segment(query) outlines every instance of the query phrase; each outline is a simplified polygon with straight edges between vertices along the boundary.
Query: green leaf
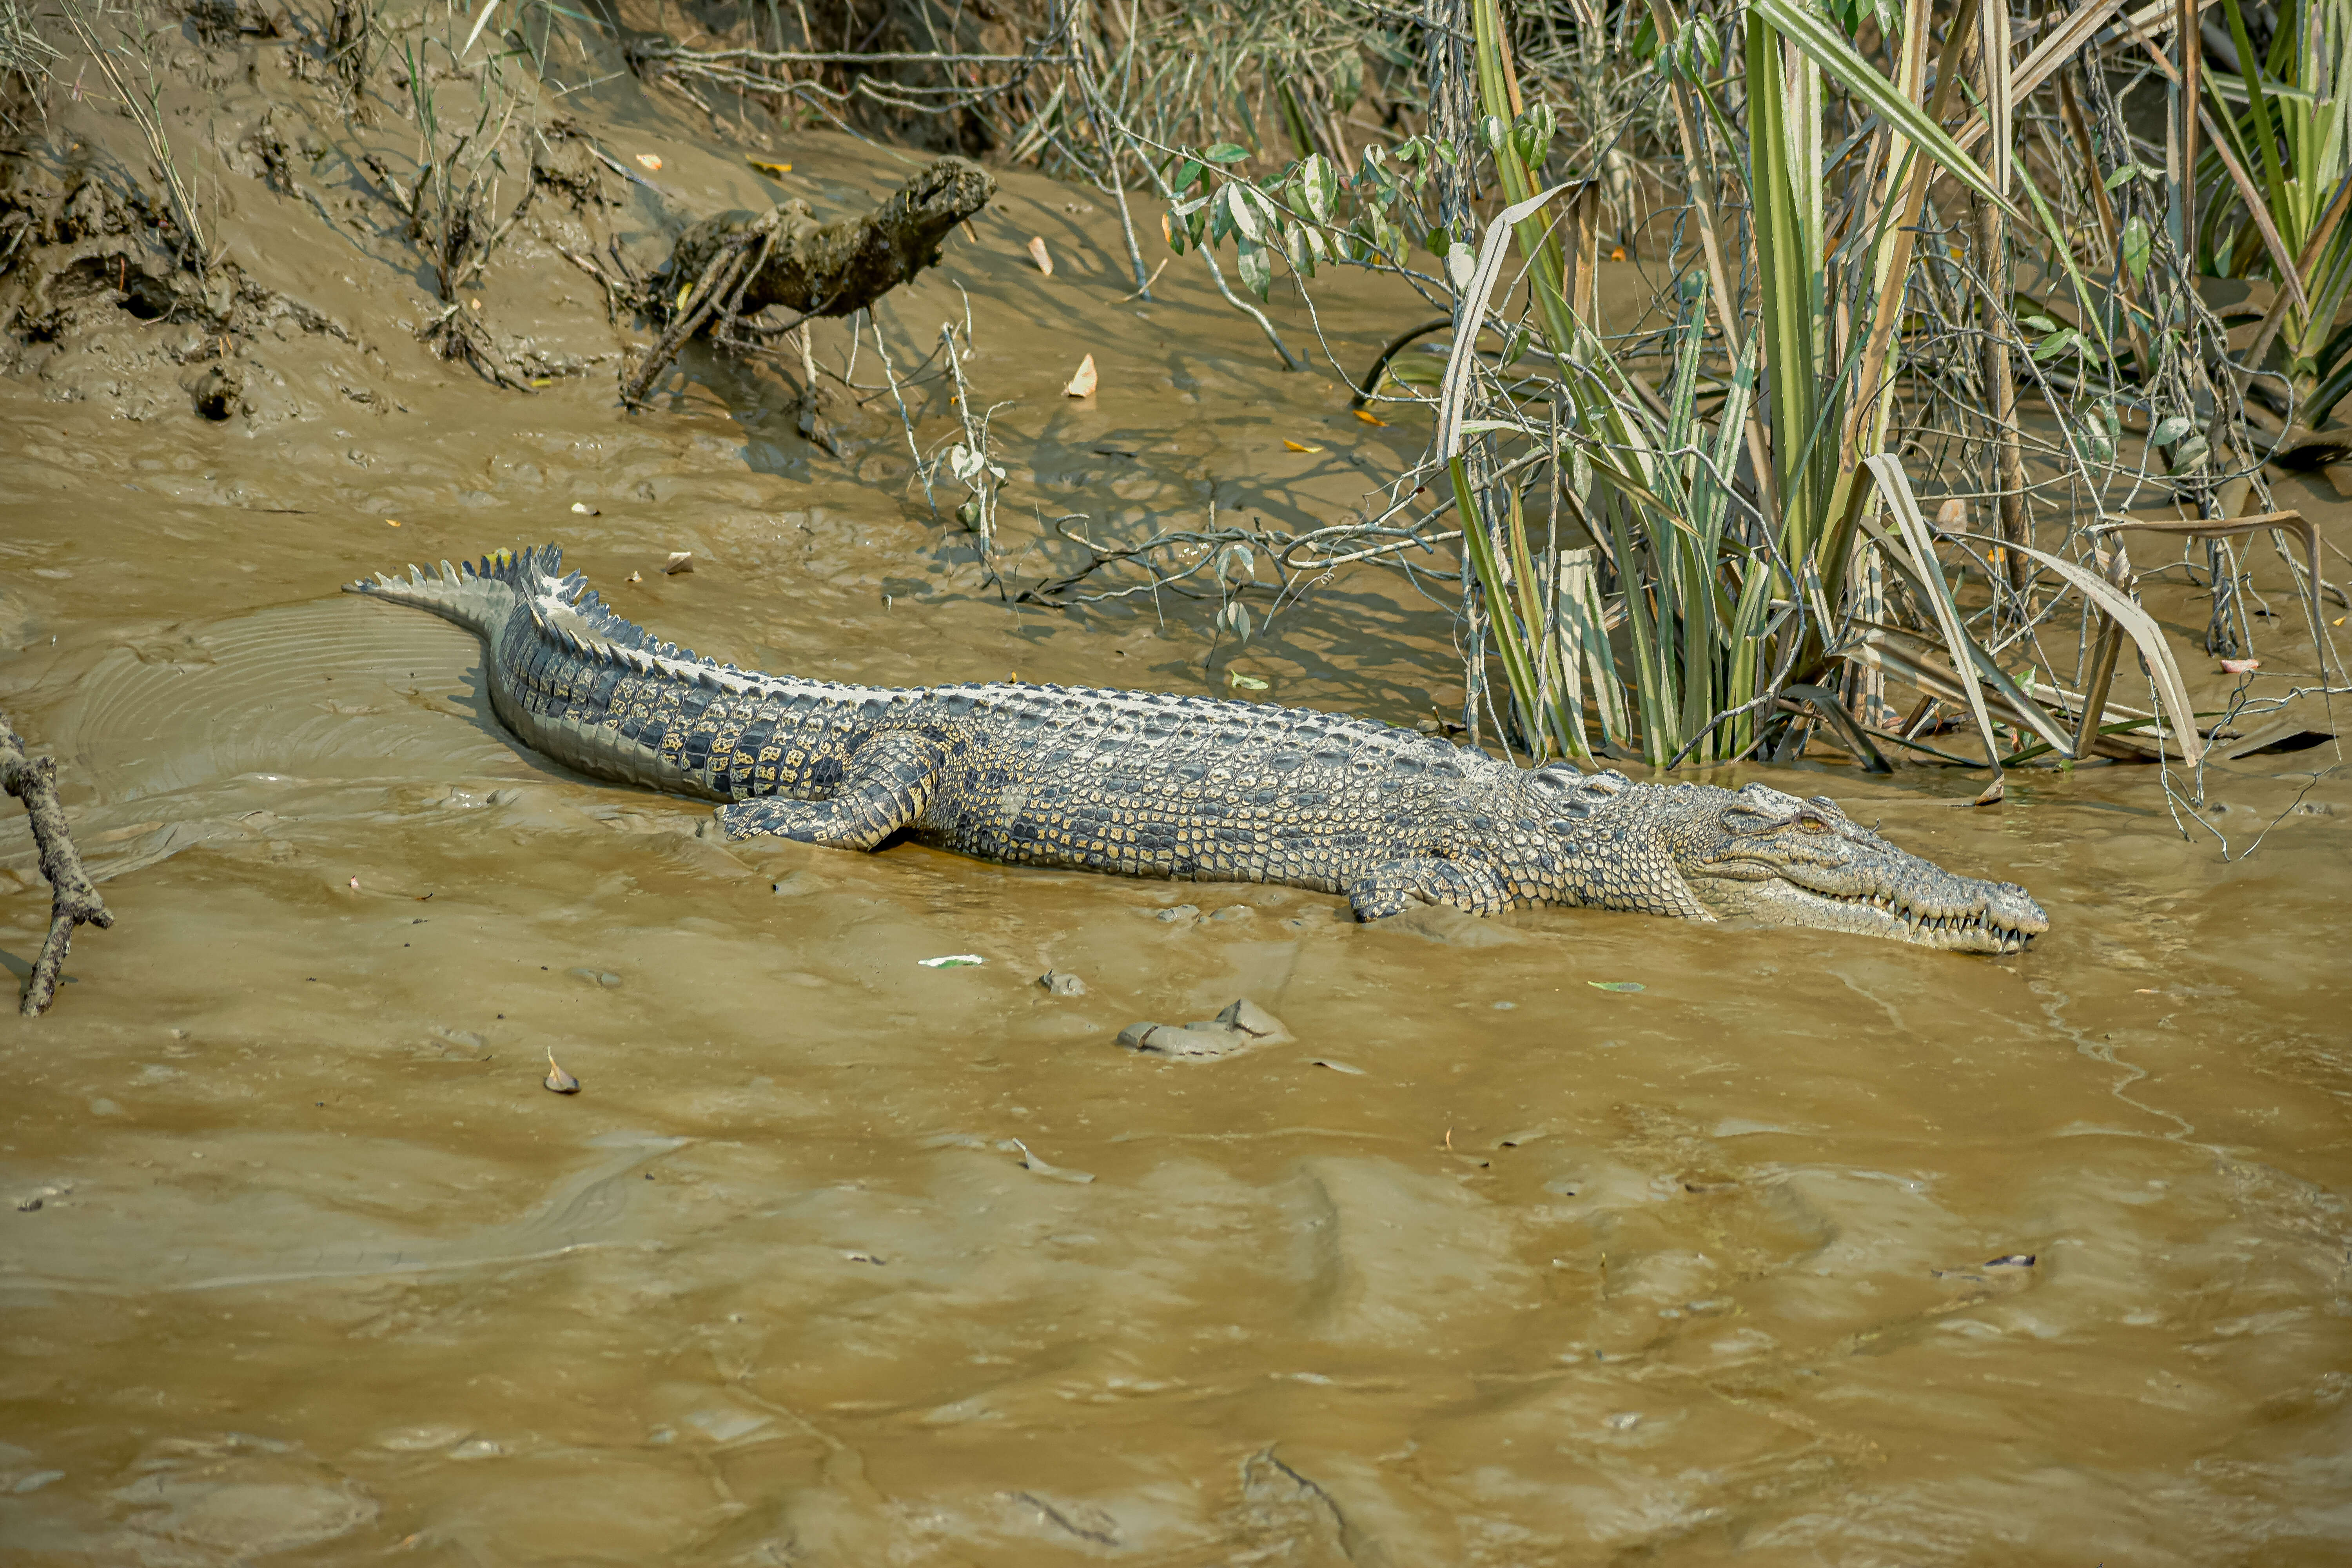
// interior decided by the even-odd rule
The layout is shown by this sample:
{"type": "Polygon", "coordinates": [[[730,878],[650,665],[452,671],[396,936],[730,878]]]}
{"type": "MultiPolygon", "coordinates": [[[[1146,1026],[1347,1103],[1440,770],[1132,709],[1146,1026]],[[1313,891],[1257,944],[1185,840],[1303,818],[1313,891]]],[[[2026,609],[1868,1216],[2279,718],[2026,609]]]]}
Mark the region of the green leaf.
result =
{"type": "Polygon", "coordinates": [[[1927,112],[1869,64],[1806,0],[1750,0],[1751,14],[1760,16],[1814,61],[1828,75],[1867,103],[1916,146],[1952,175],[2020,221],[2023,218],[1990,177],[1927,112]]]}
{"type": "Polygon", "coordinates": [[[1202,178],[1205,171],[1203,165],[1198,161],[1187,159],[1180,169],[1172,187],[1173,191],[1180,194],[1188,190],[1202,178]]]}
{"type": "Polygon", "coordinates": [[[1220,164],[1229,164],[1244,161],[1248,155],[1247,149],[1230,142],[1222,142],[1206,149],[1200,156],[1204,161],[1220,164]]]}
{"type": "Polygon", "coordinates": [[[2031,314],[2020,318],[2019,323],[2021,327],[2039,332],[2046,333],[2057,331],[2060,328],[2060,323],[2046,315],[2031,314]]]}
{"type": "Polygon", "coordinates": [[[2045,362],[2081,342],[2081,334],[2074,329],[2067,329],[2042,341],[2032,350],[2032,357],[2036,363],[2045,362]]]}
{"type": "Polygon", "coordinates": [[[2151,253],[2151,236],[2145,217],[2136,215],[2126,224],[2120,237],[2120,248],[2125,264],[2135,283],[2144,281],[2148,269],[2151,253]]]}
{"type": "Polygon", "coordinates": [[[1267,297],[1272,279],[1272,270],[1266,248],[1261,245],[1245,239],[1239,242],[1237,247],[1237,264],[1243,281],[1263,302],[1267,297]]]}
{"type": "Polygon", "coordinates": [[[1338,192],[1339,181],[1337,172],[1318,152],[1311,155],[1301,163],[1293,183],[1298,204],[1318,225],[1330,222],[1338,192]]]}

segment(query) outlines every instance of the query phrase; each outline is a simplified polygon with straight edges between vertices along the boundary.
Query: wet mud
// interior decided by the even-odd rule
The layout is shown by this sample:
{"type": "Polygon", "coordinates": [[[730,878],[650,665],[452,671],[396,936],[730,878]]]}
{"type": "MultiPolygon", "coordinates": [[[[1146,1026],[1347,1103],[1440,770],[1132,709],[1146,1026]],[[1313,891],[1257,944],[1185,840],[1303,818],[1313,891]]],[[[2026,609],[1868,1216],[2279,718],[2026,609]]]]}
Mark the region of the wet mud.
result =
{"type": "MultiPolygon", "coordinates": [[[[716,838],[704,807],[572,777],[517,747],[489,715],[476,643],[432,617],[336,594],[365,571],[546,540],[658,635],[751,667],[899,685],[1004,677],[1231,694],[1239,670],[1276,700],[1410,722],[1460,705],[1440,584],[1343,573],[1240,650],[1194,605],[1140,597],[1075,614],[1003,603],[963,532],[931,520],[889,401],[835,405],[836,452],[802,438],[782,382],[694,349],[651,414],[614,407],[614,335],[587,279],[522,240],[490,273],[501,328],[590,369],[520,396],[383,331],[415,291],[250,184],[221,232],[348,337],[282,321],[236,348],[244,412],[211,419],[175,389],[191,328],[130,318],[0,382],[0,707],[61,766],[76,828],[119,924],[79,939],[56,1012],[0,1025],[0,1545],[25,1563],[2336,1563],[2352,1548],[2352,1049],[2344,966],[2352,809],[2333,744],[2214,764],[2220,828],[2184,838],[2158,769],[2017,770],[2000,807],[1968,809],[1981,779],[1931,767],[1872,779],[1823,757],[1736,775],[1818,794],[1948,867],[2031,887],[2053,929],[2015,959],[1959,957],[1857,939],[1559,910],[1481,921],[1436,910],[1361,929],[1319,895],[1007,869],[902,845],[872,856],[716,838]],[[1208,1019],[1246,996],[1291,1034],[1198,1060],[1120,1047],[1136,1021],[1208,1019]],[[542,1089],[551,1052],[581,1092],[542,1089]]],[[[1422,425],[1364,426],[1331,378],[1292,374],[1184,262],[1137,302],[1104,201],[1014,174],[994,210],[877,313],[895,349],[972,313],[974,397],[1003,401],[1007,574],[1044,574],[1046,520],[1245,513],[1294,528],[1340,516],[1421,447],[1422,425]],[[1102,367],[1095,398],[1060,394],[1084,353],[1102,367]],[[1045,233],[1061,265],[1044,280],[1024,243],[1045,233]]],[[[754,176],[650,99],[605,110],[713,206],[754,205],[754,176]]],[[[832,134],[791,148],[812,203],[856,206],[901,179],[906,161],[832,134]]],[[[0,958],[21,971],[47,917],[21,819],[0,825],[0,958]]],[[[1416,306],[1338,286],[1318,303],[1341,357],[1360,364],[1416,306]]],[[[2317,475],[2288,497],[2352,542],[2352,515],[2317,475]]],[[[2150,599],[2191,649],[2202,606],[2164,587],[2150,599]]],[[[953,426],[934,388],[922,438],[953,426]]]]}

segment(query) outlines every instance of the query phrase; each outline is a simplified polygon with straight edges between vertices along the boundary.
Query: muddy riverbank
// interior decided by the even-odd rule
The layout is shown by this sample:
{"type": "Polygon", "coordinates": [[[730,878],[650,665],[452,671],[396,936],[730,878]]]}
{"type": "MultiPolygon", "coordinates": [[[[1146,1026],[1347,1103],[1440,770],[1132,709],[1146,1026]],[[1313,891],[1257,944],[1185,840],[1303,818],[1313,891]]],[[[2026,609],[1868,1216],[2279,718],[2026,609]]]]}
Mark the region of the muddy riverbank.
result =
{"type": "MultiPolygon", "coordinates": [[[[953,521],[933,521],[887,393],[838,391],[812,442],[783,376],[694,349],[649,414],[616,408],[617,331],[593,281],[554,249],[657,237],[663,195],[614,174],[515,233],[478,291],[500,354],[545,385],[505,392],[414,337],[430,299],[338,176],[240,174],[225,162],[207,210],[256,301],[230,332],[131,310],[133,259],[97,268],[54,341],[16,340],[0,389],[0,709],[61,766],[75,826],[119,924],[81,937],[52,1016],[0,1019],[0,1544],[27,1563],[2326,1563],[2352,1536],[2352,1054],[2344,1023],[2352,804],[2331,744],[2213,765],[2226,847],[2181,834],[2157,769],[2015,770],[2000,807],[1965,810],[1981,778],[1908,764],[1883,780],[1823,759],[1736,774],[1819,794],[1944,865],[2030,886],[2053,926],[2025,955],[1990,962],[1802,931],[1719,930],[1588,911],[1353,925],[1336,898],[1007,869],[902,846],[872,857],[711,839],[700,806],[573,778],[519,749],[489,716],[476,644],[444,622],[335,592],[362,572],[546,540],[658,635],[751,667],[898,685],[1001,677],[1244,695],[1410,723],[1460,706],[1444,584],[1342,572],[1242,649],[1196,605],[1138,597],[1075,613],[1005,603],[953,521]],[[1297,1037],[1213,1062],[1152,1061],[1113,1044],[1130,1022],[1206,1018],[1247,995],[1297,1037]],[[216,366],[239,390],[214,419],[198,385],[216,366]],[[551,1052],[583,1091],[542,1089],[551,1052]]],[[[974,401],[998,402],[1006,582],[1046,574],[1050,519],[1252,515],[1294,530],[1340,518],[1422,449],[1423,423],[1364,424],[1329,374],[1289,374],[1188,258],[1138,300],[1106,199],[1012,173],[994,208],[877,315],[900,372],[970,310],[974,401]],[[1062,395],[1089,353],[1100,390],[1062,395]]],[[[699,213],[802,195],[823,212],[865,206],[922,160],[824,132],[765,149],[774,178],[626,79],[571,100],[581,127],[699,213]]],[[[0,822],[0,957],[21,967],[47,919],[21,819],[0,822]]],[[[1366,363],[1411,303],[1335,283],[1319,324],[1347,363],[1366,363]]],[[[265,57],[212,87],[225,131],[299,97],[265,57]]],[[[2319,476],[2287,489],[2343,544],[2352,514],[2319,476]]],[[[2162,587],[2150,599],[2192,648],[2202,605],[2162,587]]],[[[937,384],[915,409],[926,447],[957,423],[937,384]]],[[[1317,324],[1276,301],[1294,345],[1317,324]]]]}

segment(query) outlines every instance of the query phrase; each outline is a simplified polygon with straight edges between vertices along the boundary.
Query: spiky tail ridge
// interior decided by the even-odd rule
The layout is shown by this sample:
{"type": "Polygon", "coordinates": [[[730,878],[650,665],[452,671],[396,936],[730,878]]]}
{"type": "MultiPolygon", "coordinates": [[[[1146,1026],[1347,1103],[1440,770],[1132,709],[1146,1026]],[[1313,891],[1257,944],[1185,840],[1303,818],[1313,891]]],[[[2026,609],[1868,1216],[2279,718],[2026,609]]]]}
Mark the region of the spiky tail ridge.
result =
{"type": "Polygon", "coordinates": [[[578,596],[586,584],[581,574],[561,574],[561,547],[549,544],[518,551],[502,550],[454,566],[445,559],[436,576],[411,564],[407,581],[385,574],[345,584],[345,591],[427,609],[468,628],[488,640],[520,603],[544,598],[566,604],[578,596]]]}

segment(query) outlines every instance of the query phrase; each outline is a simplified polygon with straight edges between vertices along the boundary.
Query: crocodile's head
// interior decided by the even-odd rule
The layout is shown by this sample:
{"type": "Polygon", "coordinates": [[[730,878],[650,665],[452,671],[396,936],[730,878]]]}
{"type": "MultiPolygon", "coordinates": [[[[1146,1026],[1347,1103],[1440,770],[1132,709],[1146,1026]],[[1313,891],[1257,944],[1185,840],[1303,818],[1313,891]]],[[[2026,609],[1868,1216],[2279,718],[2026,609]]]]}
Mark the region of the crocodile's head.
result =
{"type": "Polygon", "coordinates": [[[1660,835],[1690,888],[1713,914],[1883,936],[1948,951],[2015,953],[2048,927],[2047,916],[2021,886],[1961,877],[1899,848],[1849,820],[1823,796],[1803,800],[1755,783],[1735,792],[1689,785],[1673,792],[1686,798],[1659,816],[1660,835]]]}

